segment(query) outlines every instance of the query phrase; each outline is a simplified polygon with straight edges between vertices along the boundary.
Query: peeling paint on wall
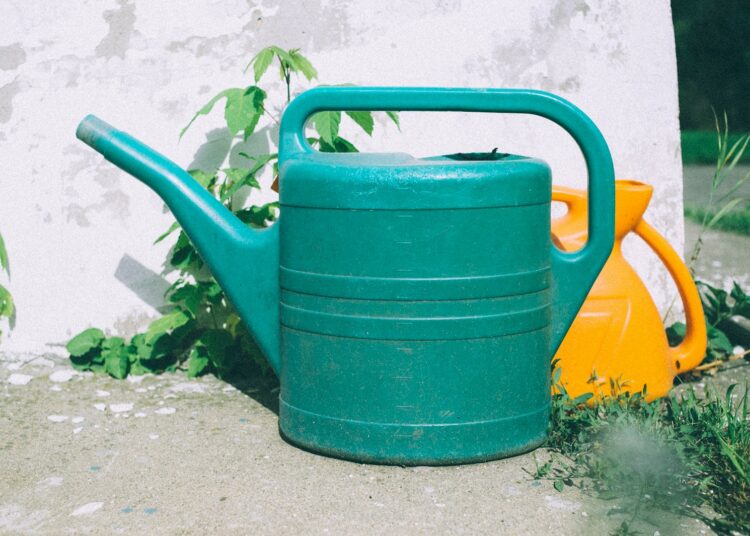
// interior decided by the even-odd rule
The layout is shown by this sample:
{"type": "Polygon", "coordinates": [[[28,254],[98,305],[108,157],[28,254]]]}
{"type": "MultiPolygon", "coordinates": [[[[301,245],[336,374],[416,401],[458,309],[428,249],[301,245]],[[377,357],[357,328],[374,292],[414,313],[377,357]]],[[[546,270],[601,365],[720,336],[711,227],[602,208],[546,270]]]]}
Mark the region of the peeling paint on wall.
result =
{"type": "Polygon", "coordinates": [[[0,87],[0,123],[7,123],[11,118],[13,114],[13,100],[20,91],[21,89],[21,85],[16,77],[12,82],[0,87]]]}
{"type": "Polygon", "coordinates": [[[95,52],[97,56],[106,58],[117,57],[124,58],[129,46],[130,40],[133,34],[136,20],[135,9],[135,4],[131,4],[126,0],[117,0],[118,8],[105,11],[102,16],[109,26],[109,32],[105,37],[96,47],[95,52]]]}
{"type": "Polygon", "coordinates": [[[16,69],[26,61],[26,53],[20,43],[15,43],[7,46],[0,46],[0,70],[4,70],[7,71],[16,69]]]}

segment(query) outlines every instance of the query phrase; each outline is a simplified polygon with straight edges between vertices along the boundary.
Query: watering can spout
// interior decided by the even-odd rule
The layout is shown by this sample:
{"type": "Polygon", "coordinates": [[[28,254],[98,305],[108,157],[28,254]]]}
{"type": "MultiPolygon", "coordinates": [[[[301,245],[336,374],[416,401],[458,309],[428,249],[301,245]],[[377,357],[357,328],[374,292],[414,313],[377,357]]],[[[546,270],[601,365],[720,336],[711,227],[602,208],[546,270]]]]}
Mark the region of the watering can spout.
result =
{"type": "Polygon", "coordinates": [[[277,375],[280,371],[279,342],[278,225],[262,230],[248,228],[185,171],[177,165],[141,142],[90,114],[78,126],[76,136],[117,166],[137,178],[152,189],[164,200],[235,307],[277,375]]]}

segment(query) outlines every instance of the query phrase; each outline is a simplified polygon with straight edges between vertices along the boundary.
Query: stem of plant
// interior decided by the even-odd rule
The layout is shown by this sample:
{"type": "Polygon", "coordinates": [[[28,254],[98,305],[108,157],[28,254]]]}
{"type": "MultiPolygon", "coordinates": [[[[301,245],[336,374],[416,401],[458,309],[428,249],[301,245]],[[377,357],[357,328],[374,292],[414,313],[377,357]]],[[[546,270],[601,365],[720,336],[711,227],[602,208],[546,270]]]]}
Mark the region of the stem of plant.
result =
{"type": "Polygon", "coordinates": [[[291,99],[290,94],[290,77],[291,79],[290,69],[282,62],[283,69],[284,71],[284,75],[286,86],[287,104],[289,103],[291,99]]]}

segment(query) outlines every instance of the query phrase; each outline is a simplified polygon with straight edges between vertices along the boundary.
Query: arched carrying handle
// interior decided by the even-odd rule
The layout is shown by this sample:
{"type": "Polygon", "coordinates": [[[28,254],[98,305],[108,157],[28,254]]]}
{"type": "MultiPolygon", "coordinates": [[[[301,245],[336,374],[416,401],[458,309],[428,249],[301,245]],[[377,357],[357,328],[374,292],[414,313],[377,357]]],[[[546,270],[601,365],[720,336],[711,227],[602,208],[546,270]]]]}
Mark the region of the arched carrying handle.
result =
{"type": "Polygon", "coordinates": [[[552,312],[550,357],[554,354],[611,251],[614,238],[614,175],[612,159],[607,144],[597,127],[581,110],[566,100],[546,92],[522,89],[415,88],[384,87],[320,87],[302,93],[287,106],[282,118],[280,130],[279,163],[282,170],[285,162],[296,155],[315,152],[306,141],[304,133],[305,123],[312,114],[321,111],[353,111],[357,110],[380,111],[457,111],[532,114],[546,118],[558,124],[572,136],[582,151],[587,166],[589,203],[589,238],[585,246],[578,251],[566,253],[551,244],[551,306],[552,312]]]}
{"type": "Polygon", "coordinates": [[[665,265],[676,285],[685,310],[686,322],[686,335],[682,342],[669,350],[678,373],[689,371],[699,365],[705,356],[707,341],[707,332],[702,304],[699,293],[688,269],[680,257],[665,238],[658,233],[650,224],[641,219],[634,230],[651,248],[665,265]]]}

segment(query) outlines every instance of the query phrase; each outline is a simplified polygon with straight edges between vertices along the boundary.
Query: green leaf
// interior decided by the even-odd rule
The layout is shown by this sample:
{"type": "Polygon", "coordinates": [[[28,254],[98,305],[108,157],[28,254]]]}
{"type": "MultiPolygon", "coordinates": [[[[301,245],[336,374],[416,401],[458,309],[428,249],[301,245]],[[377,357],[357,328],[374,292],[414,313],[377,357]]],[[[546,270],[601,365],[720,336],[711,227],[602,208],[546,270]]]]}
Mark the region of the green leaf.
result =
{"type": "Polygon", "coordinates": [[[711,228],[729,212],[733,209],[740,203],[747,201],[743,198],[734,198],[723,206],[711,219],[707,224],[707,228],[711,228]]]}
{"type": "Polygon", "coordinates": [[[367,111],[346,111],[345,113],[356,123],[369,135],[372,135],[373,130],[374,126],[374,120],[371,112],[367,111]]]}
{"type": "Polygon", "coordinates": [[[9,274],[9,264],[7,252],[4,240],[0,233],[0,270],[4,270],[5,272],[9,274]]]}
{"type": "Polygon", "coordinates": [[[247,224],[250,224],[256,227],[267,227],[267,222],[276,220],[277,212],[279,206],[279,202],[273,202],[260,206],[254,206],[238,211],[235,215],[242,221],[247,224]]]}
{"type": "Polygon", "coordinates": [[[153,344],[157,339],[166,334],[172,333],[174,330],[188,322],[190,318],[186,313],[180,310],[176,310],[161,317],[150,324],[145,335],[145,344],[153,344]]]}
{"type": "Polygon", "coordinates": [[[667,338],[670,346],[675,346],[679,344],[684,338],[686,334],[686,324],[681,322],[677,322],[669,326],[666,330],[667,338]]]}
{"type": "Polygon", "coordinates": [[[326,111],[322,112],[319,112],[313,115],[312,122],[321,139],[332,146],[336,137],[338,136],[341,114],[339,111],[326,111]]]}
{"type": "Polygon", "coordinates": [[[82,371],[86,371],[91,369],[92,359],[91,361],[92,353],[88,353],[81,356],[70,356],[71,365],[75,370],[82,371]]]}
{"type": "Polygon", "coordinates": [[[731,170],[735,167],[737,163],[743,156],[747,148],[750,141],[750,135],[746,135],[739,138],[732,146],[727,155],[727,159],[730,160],[727,169],[731,170]]]}
{"type": "Polygon", "coordinates": [[[278,159],[278,153],[255,155],[257,156],[251,156],[244,152],[240,152],[239,155],[244,157],[255,162],[253,166],[250,169],[250,173],[254,175],[270,162],[278,159]]]}
{"type": "Polygon", "coordinates": [[[159,243],[162,241],[172,233],[176,230],[180,228],[180,224],[179,223],[175,221],[169,228],[154,241],[154,245],[159,243]]]}
{"type": "Polygon", "coordinates": [[[562,479],[556,479],[553,485],[555,490],[559,491],[557,492],[562,492],[564,489],[565,485],[562,479]]]}
{"type": "Polygon", "coordinates": [[[734,301],[731,312],[732,315],[740,315],[750,319],[750,297],[744,291],[738,282],[734,280],[732,289],[730,295],[734,301]]]}
{"type": "Polygon", "coordinates": [[[593,393],[588,392],[580,395],[575,398],[570,402],[572,406],[577,406],[583,404],[584,404],[590,400],[594,396],[593,393]]]}
{"type": "Polygon", "coordinates": [[[720,329],[713,327],[708,327],[708,344],[710,349],[724,353],[728,355],[732,354],[733,350],[733,346],[726,334],[720,329]]]}
{"type": "Polygon", "coordinates": [[[219,377],[227,377],[232,371],[237,364],[235,361],[236,353],[229,350],[233,344],[233,340],[230,334],[223,330],[207,330],[199,339],[200,344],[204,346],[208,358],[215,368],[219,377]]]}
{"type": "Polygon", "coordinates": [[[267,48],[272,49],[274,53],[279,59],[283,63],[290,67],[292,66],[293,62],[292,57],[289,52],[277,46],[272,46],[267,48]]]}
{"type": "Polygon", "coordinates": [[[200,309],[204,299],[205,290],[196,284],[181,282],[181,285],[168,292],[168,301],[176,305],[182,305],[195,319],[200,309]]]}
{"type": "Polygon", "coordinates": [[[0,317],[6,317],[8,318],[13,316],[15,308],[12,296],[8,290],[4,286],[0,285],[0,317]]]}
{"type": "Polygon", "coordinates": [[[174,268],[184,271],[197,270],[203,266],[203,262],[184,231],[181,231],[175,244],[173,247],[169,262],[174,268]]]}
{"type": "Polygon", "coordinates": [[[191,378],[197,377],[208,372],[210,362],[203,347],[197,347],[192,350],[188,361],[187,376],[191,378]]]}
{"type": "Polygon", "coordinates": [[[223,186],[220,198],[223,201],[230,199],[241,187],[246,186],[257,189],[260,189],[260,185],[255,178],[253,171],[246,168],[228,168],[222,170],[228,179],[223,186]]]}
{"type": "Polygon", "coordinates": [[[386,111],[386,115],[395,123],[399,131],[401,130],[400,127],[400,119],[398,113],[399,112],[391,111],[386,111]]]}
{"type": "Polygon", "coordinates": [[[206,115],[210,113],[213,107],[218,101],[227,96],[236,92],[240,91],[241,93],[242,89],[236,88],[230,88],[223,91],[216,95],[198,111],[184,128],[180,131],[179,138],[181,139],[184,134],[192,124],[198,117],[200,115],[206,115]]]}
{"type": "Polygon", "coordinates": [[[138,333],[132,337],[129,346],[129,351],[131,363],[136,363],[141,359],[147,359],[151,356],[152,347],[145,342],[145,333],[138,333]]]}
{"type": "Polygon", "coordinates": [[[308,81],[317,78],[318,73],[309,60],[300,53],[299,49],[293,49],[288,52],[291,60],[291,66],[293,71],[302,73],[308,81]]]}
{"type": "Polygon", "coordinates": [[[245,72],[252,64],[254,73],[254,79],[256,83],[261,79],[263,75],[267,70],[273,60],[274,52],[272,47],[268,47],[263,49],[257,54],[252,59],[245,68],[243,72],[245,72]]]}
{"type": "Polygon", "coordinates": [[[104,358],[104,370],[111,376],[118,379],[122,379],[126,377],[130,366],[130,362],[128,348],[124,343],[123,339],[119,337],[113,337],[104,341],[102,345],[102,354],[104,358]]]}
{"type": "Polygon", "coordinates": [[[216,172],[205,171],[198,169],[192,169],[188,170],[188,174],[200,184],[204,189],[210,190],[215,182],[216,178],[216,172]]]}
{"type": "Polygon", "coordinates": [[[95,348],[99,347],[105,338],[104,334],[99,328],[88,328],[74,337],[67,343],[66,348],[71,356],[81,356],[95,348]]]}
{"type": "Polygon", "coordinates": [[[343,153],[358,152],[358,150],[352,143],[345,139],[338,136],[334,141],[334,147],[337,152],[343,153]]]}
{"type": "Polygon", "coordinates": [[[263,103],[267,94],[257,86],[251,86],[243,90],[236,90],[227,95],[224,117],[231,136],[233,136],[240,131],[244,131],[245,139],[252,133],[264,111],[263,103]]]}
{"type": "Polygon", "coordinates": [[[145,367],[140,361],[135,361],[137,362],[132,363],[130,367],[129,374],[135,376],[141,376],[151,371],[145,367]]]}

